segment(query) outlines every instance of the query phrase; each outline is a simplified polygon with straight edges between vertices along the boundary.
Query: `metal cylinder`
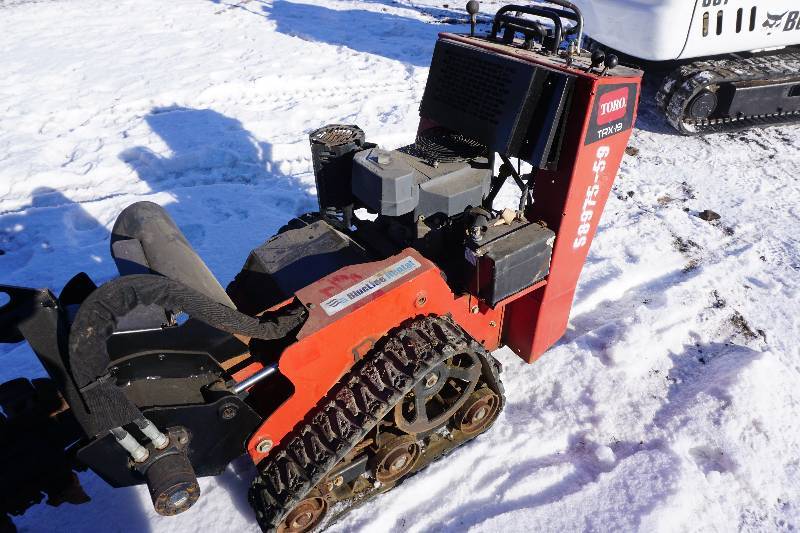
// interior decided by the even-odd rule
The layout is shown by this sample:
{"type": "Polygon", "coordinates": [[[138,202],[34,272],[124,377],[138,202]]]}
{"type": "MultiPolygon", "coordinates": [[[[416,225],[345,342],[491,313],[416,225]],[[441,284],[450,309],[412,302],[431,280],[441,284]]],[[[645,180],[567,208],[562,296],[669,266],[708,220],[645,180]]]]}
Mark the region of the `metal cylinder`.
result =
{"type": "Polygon", "coordinates": [[[181,513],[189,509],[198,499],[200,495],[200,488],[190,461],[184,453],[177,452],[168,454],[156,460],[145,472],[145,476],[155,511],[160,515],[169,516],[181,513]]]}
{"type": "Polygon", "coordinates": [[[266,367],[240,382],[234,385],[232,389],[231,389],[234,394],[238,394],[244,391],[263,379],[271,375],[277,371],[277,365],[272,365],[266,367]]]}
{"type": "Polygon", "coordinates": [[[147,460],[149,456],[149,451],[144,447],[129,433],[121,427],[112,428],[111,432],[117,441],[131,456],[136,463],[141,463],[147,460]]]}
{"type": "Polygon", "coordinates": [[[135,420],[136,424],[145,436],[152,442],[154,447],[160,450],[166,448],[169,444],[169,438],[164,434],[150,421],[145,417],[135,420]]]}

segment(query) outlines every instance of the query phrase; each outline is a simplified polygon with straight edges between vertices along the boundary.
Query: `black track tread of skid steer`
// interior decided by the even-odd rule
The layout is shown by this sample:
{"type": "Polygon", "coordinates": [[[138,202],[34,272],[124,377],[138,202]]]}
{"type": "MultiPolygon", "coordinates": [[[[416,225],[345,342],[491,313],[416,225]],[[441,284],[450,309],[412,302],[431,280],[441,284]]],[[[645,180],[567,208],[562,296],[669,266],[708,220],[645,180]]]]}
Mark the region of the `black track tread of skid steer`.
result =
{"type": "Polygon", "coordinates": [[[706,87],[721,84],[740,81],[797,79],[800,83],[800,51],[782,53],[757,57],[712,59],[693,62],[679,67],[666,76],[656,96],[656,102],[659,108],[666,116],[668,122],[683,134],[688,135],[742,130],[747,128],[800,122],[800,111],[791,111],[761,115],[697,119],[685,117],[688,106],[695,96],[706,87]]]}
{"type": "MultiPolygon", "coordinates": [[[[373,350],[341,379],[293,431],[287,435],[258,467],[260,473],[251,484],[249,500],[256,513],[259,525],[265,533],[275,531],[286,514],[304,498],[324,477],[411,389],[413,385],[444,360],[467,349],[473,350],[487,360],[492,359],[482,346],[473,340],[448,317],[417,317],[383,338],[373,350]]],[[[499,384],[498,369],[489,364],[493,379],[499,384]]]]}

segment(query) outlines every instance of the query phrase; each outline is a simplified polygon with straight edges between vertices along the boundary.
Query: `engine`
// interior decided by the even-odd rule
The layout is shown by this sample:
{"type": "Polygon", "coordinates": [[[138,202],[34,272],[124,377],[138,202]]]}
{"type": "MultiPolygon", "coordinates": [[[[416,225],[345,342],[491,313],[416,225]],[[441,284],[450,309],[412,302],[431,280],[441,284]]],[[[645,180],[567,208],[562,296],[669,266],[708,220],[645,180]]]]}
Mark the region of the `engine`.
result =
{"type": "MultiPolygon", "coordinates": [[[[347,264],[385,258],[407,247],[414,247],[441,267],[455,293],[469,292],[492,305],[547,276],[555,233],[542,223],[526,219],[525,213],[531,202],[530,186],[537,171],[557,169],[575,76],[566,71],[526,62],[470,44],[441,40],[437,43],[420,109],[421,120],[415,143],[392,150],[369,143],[360,127],[333,123],[309,134],[321,215],[305,220],[255,250],[236,283],[248,285],[239,291],[251,299],[260,287],[268,287],[271,294],[287,295],[306,282],[307,272],[318,278],[347,264]],[[518,209],[501,211],[493,207],[494,200],[504,182],[511,177],[522,191],[518,209]],[[522,176],[508,158],[516,158],[532,165],[532,171],[522,176]],[[299,257],[287,257],[283,250],[304,249],[299,257]],[[249,276],[260,281],[244,284],[249,276]]],[[[251,309],[273,305],[275,299],[252,306],[243,299],[236,304],[251,309]]]]}

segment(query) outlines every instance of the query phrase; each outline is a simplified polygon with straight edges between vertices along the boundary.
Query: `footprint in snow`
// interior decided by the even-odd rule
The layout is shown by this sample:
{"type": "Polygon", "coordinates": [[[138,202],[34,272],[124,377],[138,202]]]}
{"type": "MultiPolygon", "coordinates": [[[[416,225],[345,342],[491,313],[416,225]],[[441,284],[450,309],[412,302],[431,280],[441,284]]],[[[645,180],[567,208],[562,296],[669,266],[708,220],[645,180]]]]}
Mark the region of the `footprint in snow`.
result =
{"type": "Polygon", "coordinates": [[[197,247],[203,243],[206,235],[205,229],[202,225],[198,224],[188,224],[186,225],[182,225],[181,228],[188,241],[195,247],[197,247]]]}
{"type": "Polygon", "coordinates": [[[92,230],[99,226],[99,222],[93,217],[81,209],[79,209],[68,216],[69,223],[75,231],[82,232],[92,230]]]}
{"type": "Polygon", "coordinates": [[[721,449],[709,446],[697,446],[689,450],[689,453],[696,465],[707,475],[716,475],[712,472],[721,473],[731,472],[735,470],[735,464],[731,458],[724,453],[721,449]]]}

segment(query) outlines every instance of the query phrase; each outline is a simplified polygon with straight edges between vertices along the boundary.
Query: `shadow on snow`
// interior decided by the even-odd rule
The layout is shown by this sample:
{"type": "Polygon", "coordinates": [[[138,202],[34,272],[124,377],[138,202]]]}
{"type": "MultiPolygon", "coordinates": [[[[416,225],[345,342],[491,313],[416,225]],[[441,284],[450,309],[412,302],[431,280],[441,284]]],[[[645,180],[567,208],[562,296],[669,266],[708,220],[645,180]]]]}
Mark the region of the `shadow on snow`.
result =
{"type": "MultiPolygon", "coordinates": [[[[208,109],[193,109],[173,106],[153,109],[145,118],[150,128],[169,149],[169,156],[160,155],[145,147],[127,150],[119,155],[154,192],[167,192],[176,199],[165,207],[205,259],[209,249],[221,251],[210,263],[220,269],[235,273],[244,261],[250,248],[262,242],[290,217],[315,209],[316,201],[305,185],[275,168],[272,159],[272,144],[258,140],[237,120],[208,109]],[[238,247],[224,241],[214,245],[204,244],[205,228],[219,224],[242,233],[238,247]]],[[[0,215],[0,282],[38,287],[49,286],[57,293],[71,275],[86,270],[99,284],[117,275],[109,251],[109,230],[80,205],[55,189],[39,188],[34,191],[27,207],[0,215]]],[[[15,521],[21,530],[35,530],[41,524],[50,523],[71,531],[94,531],[99,525],[93,521],[102,515],[104,529],[112,530],[149,531],[149,503],[146,496],[131,488],[113,489],[90,472],[81,473],[81,480],[92,501],[82,506],[62,505],[56,508],[38,504],[15,521]]],[[[0,352],[4,364],[1,381],[21,376],[34,377],[45,374],[32,352],[17,345],[1,345],[0,352]]],[[[245,496],[254,468],[247,462],[237,461],[218,479],[218,485],[231,493],[235,508],[242,515],[251,513],[245,496]]]]}

